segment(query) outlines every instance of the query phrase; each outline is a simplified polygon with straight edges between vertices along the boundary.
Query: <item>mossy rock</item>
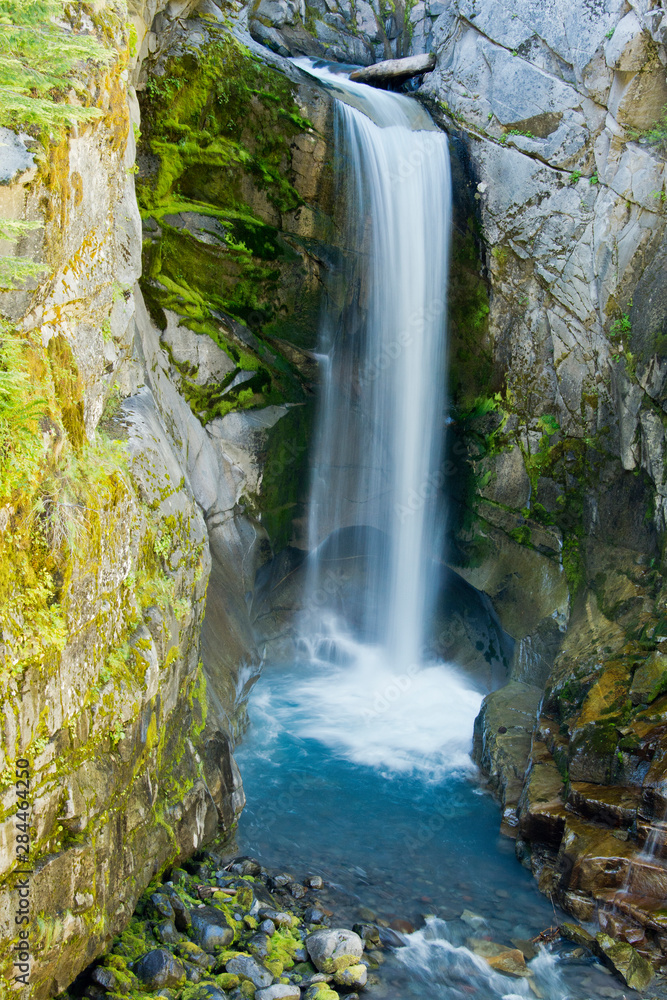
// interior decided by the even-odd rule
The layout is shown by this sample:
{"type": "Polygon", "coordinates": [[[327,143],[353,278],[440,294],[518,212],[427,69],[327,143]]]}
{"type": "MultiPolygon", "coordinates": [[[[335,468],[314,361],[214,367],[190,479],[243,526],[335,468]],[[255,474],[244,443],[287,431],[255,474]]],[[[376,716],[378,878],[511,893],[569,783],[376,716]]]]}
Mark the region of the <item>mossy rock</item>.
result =
{"type": "Polygon", "coordinates": [[[639,991],[643,991],[650,985],[654,975],[651,964],[636,951],[632,945],[622,942],[618,942],[605,933],[601,932],[596,935],[596,951],[601,958],[619,974],[629,988],[639,991]]]}
{"type": "Polygon", "coordinates": [[[667,690],[667,656],[654,650],[636,670],[632,682],[629,694],[631,700],[634,705],[651,703],[667,690]]]}

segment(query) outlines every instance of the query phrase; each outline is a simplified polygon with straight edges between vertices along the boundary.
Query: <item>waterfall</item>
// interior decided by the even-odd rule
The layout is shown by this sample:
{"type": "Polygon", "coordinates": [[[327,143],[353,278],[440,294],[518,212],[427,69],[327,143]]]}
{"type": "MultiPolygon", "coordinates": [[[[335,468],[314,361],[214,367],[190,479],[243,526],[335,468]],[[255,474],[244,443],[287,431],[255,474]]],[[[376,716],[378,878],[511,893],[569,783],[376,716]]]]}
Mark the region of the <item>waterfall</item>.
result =
{"type": "Polygon", "coordinates": [[[336,184],[343,218],[344,265],[329,285],[328,305],[320,329],[320,349],[323,383],[316,434],[309,520],[310,575],[307,591],[321,596],[310,608],[301,631],[306,642],[334,643],[339,649],[344,638],[373,644],[397,675],[421,664],[425,622],[437,586],[431,565],[443,545],[437,517],[437,497],[442,481],[442,450],[446,418],[446,310],[451,187],[447,139],[418,103],[408,97],[369,88],[301,60],[301,65],[335,91],[336,184]],[[341,599],[332,567],[341,565],[351,560],[364,580],[354,601],[341,599]]]}

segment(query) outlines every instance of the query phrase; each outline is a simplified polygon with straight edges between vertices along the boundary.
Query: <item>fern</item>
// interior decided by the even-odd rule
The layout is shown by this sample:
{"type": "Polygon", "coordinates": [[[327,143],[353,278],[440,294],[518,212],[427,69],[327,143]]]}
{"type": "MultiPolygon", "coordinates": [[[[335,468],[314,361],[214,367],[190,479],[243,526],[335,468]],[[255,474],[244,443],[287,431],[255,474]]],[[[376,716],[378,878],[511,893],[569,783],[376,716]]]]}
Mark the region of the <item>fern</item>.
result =
{"type": "Polygon", "coordinates": [[[18,339],[9,324],[0,319],[0,497],[6,497],[21,483],[33,465],[40,452],[41,441],[38,432],[38,421],[44,410],[44,401],[35,397],[34,385],[27,368],[23,342],[18,339]]]}
{"type": "Polygon", "coordinates": [[[86,94],[85,75],[72,72],[81,69],[81,64],[90,60],[98,64],[108,63],[113,55],[91,35],[73,33],[64,18],[71,5],[67,0],[0,0],[0,116],[9,127],[37,126],[49,130],[90,120],[101,115],[100,109],[59,103],[53,91],[73,89],[81,95],[86,94]]]}
{"type": "MultiPolygon", "coordinates": [[[[0,289],[14,289],[18,284],[30,279],[40,277],[45,270],[45,266],[35,263],[30,258],[0,255],[0,289]]],[[[37,221],[31,222],[20,220],[0,219],[0,239],[15,243],[27,232],[42,228],[42,223],[37,221]]]]}
{"type": "MultiPolygon", "coordinates": [[[[67,0],[0,0],[0,123],[15,130],[31,128],[37,133],[58,134],[68,127],[92,121],[103,113],[97,108],[61,102],[64,92],[74,91],[85,102],[88,98],[82,66],[89,61],[99,65],[108,63],[113,55],[90,34],[74,33],[67,21],[67,16],[73,5],[67,0]]],[[[28,279],[40,277],[45,268],[26,258],[0,255],[0,288],[13,289],[28,279]]],[[[0,220],[0,238],[15,242],[28,230],[40,227],[38,223],[0,220]]]]}

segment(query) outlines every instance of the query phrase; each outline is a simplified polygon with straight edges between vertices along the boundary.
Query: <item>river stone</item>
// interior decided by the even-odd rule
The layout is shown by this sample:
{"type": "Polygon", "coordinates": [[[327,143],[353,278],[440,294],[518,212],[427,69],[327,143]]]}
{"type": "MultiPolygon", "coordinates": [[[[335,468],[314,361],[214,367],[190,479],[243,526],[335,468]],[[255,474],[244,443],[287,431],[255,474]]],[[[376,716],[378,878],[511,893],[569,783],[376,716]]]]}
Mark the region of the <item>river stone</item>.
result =
{"type": "Polygon", "coordinates": [[[294,878],[288,873],[279,873],[269,879],[268,884],[270,891],[273,891],[287,888],[289,886],[294,882],[294,878]]]}
{"type": "Polygon", "coordinates": [[[201,980],[203,976],[202,970],[197,966],[187,961],[184,961],[184,965],[186,972],[186,976],[188,984],[198,984],[201,980]]]}
{"type": "Polygon", "coordinates": [[[339,1000],[339,994],[335,991],[326,983],[318,983],[310,986],[306,989],[303,1000],[339,1000]]]}
{"type": "Polygon", "coordinates": [[[241,980],[249,980],[257,989],[269,987],[272,984],[273,976],[270,972],[259,964],[255,959],[240,955],[226,962],[225,968],[227,972],[238,975],[241,980]]]}
{"type": "Polygon", "coordinates": [[[667,656],[656,651],[649,655],[645,661],[636,669],[630,690],[630,697],[633,704],[649,704],[667,689],[667,656]]]}
{"type": "Polygon", "coordinates": [[[292,923],[292,919],[289,913],[282,911],[278,911],[272,908],[263,907],[259,911],[259,915],[262,920],[267,919],[272,921],[274,925],[280,927],[280,926],[291,927],[292,923]]]}
{"type": "Polygon", "coordinates": [[[265,919],[261,921],[258,927],[258,931],[264,934],[271,936],[275,933],[275,925],[271,919],[265,919]]]}
{"type": "Polygon", "coordinates": [[[619,974],[628,987],[641,992],[646,989],[653,979],[653,970],[651,964],[645,959],[639,955],[632,945],[616,941],[605,933],[599,932],[596,936],[596,951],[601,958],[619,974]]]}
{"type": "Polygon", "coordinates": [[[182,932],[187,932],[190,928],[192,924],[192,920],[190,912],[183,902],[178,896],[174,895],[170,900],[172,908],[174,912],[174,921],[176,929],[182,932]]]}
{"type": "Polygon", "coordinates": [[[519,949],[507,949],[499,954],[490,956],[485,956],[485,961],[496,971],[515,978],[521,978],[530,976],[530,973],[526,966],[524,955],[519,949]]]}
{"type": "Polygon", "coordinates": [[[202,983],[195,988],[188,988],[188,1000],[227,1000],[227,995],[217,986],[213,983],[202,983]]]}
{"type": "Polygon", "coordinates": [[[97,967],[91,974],[92,981],[105,990],[111,992],[120,991],[120,985],[113,969],[102,967],[97,967]]]}
{"type": "Polygon", "coordinates": [[[363,953],[363,944],[360,937],[352,931],[343,928],[317,931],[306,938],[306,947],[313,963],[320,972],[332,973],[357,964],[363,953]]]}
{"type": "Polygon", "coordinates": [[[577,945],[592,949],[595,943],[595,938],[584,928],[571,922],[563,922],[560,926],[560,932],[563,937],[577,945]]]}
{"type": "Polygon", "coordinates": [[[133,974],[150,990],[156,990],[162,987],[179,986],[185,982],[186,974],[182,964],[166,949],[155,949],[143,956],[133,967],[133,974]]]}
{"type": "Polygon", "coordinates": [[[251,951],[254,956],[261,959],[268,957],[270,950],[270,939],[268,934],[258,933],[251,937],[248,943],[248,950],[251,951]]]}
{"type": "Polygon", "coordinates": [[[275,984],[267,988],[257,991],[255,995],[255,1000],[300,1000],[301,993],[299,987],[295,985],[275,984]]]}
{"type": "Polygon", "coordinates": [[[174,924],[173,920],[164,920],[154,926],[154,934],[162,944],[175,944],[179,942],[181,937],[174,924]]]}
{"type": "Polygon", "coordinates": [[[195,942],[206,951],[213,951],[214,949],[227,946],[233,941],[234,933],[227,923],[225,916],[220,910],[207,906],[192,912],[192,925],[195,942]]]}
{"type": "Polygon", "coordinates": [[[165,894],[156,892],[151,895],[150,900],[151,906],[158,916],[168,920],[174,921],[175,915],[174,909],[170,900],[165,894]]]}
{"type": "Polygon", "coordinates": [[[213,965],[215,961],[214,957],[194,943],[190,941],[181,941],[176,949],[178,956],[182,959],[205,969],[210,969],[213,965]]]}
{"type": "Polygon", "coordinates": [[[361,963],[356,965],[352,965],[338,971],[334,975],[334,980],[337,985],[348,988],[363,988],[366,984],[368,971],[366,966],[361,963]]]}

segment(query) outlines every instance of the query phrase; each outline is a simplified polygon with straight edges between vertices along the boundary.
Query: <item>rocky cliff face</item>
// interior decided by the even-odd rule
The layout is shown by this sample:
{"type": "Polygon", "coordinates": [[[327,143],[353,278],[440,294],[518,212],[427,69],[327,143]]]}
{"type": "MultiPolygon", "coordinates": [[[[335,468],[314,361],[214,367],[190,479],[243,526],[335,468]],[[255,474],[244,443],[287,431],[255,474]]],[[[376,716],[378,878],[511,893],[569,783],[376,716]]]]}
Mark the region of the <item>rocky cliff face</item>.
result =
{"type": "Polygon", "coordinates": [[[147,883],[172,860],[189,856],[207,840],[230,831],[245,800],[230,746],[244,720],[241,694],[259,659],[245,601],[257,564],[289,528],[296,497],[284,494],[280,449],[264,487],[261,477],[281,420],[299,430],[314,366],[306,350],[281,341],[281,317],[300,311],[303,342],[309,337],[318,267],[315,191],[324,162],[323,145],[305,116],[326,118],[326,108],[276,73],[270,82],[294,102],[282,131],[264,68],[221,27],[222,13],[214,4],[133,3],[128,24],[122,7],[109,6],[71,29],[95,34],[111,52],[108,65],[91,73],[88,88],[100,118],[41,148],[7,132],[0,197],[2,217],[40,221],[43,228],[27,235],[17,249],[44,266],[44,279],[28,282],[24,291],[2,291],[1,372],[14,396],[3,395],[0,506],[0,639],[3,653],[0,848],[2,975],[11,981],[18,886],[16,871],[29,859],[31,870],[31,997],[53,997],[124,927],[147,883]],[[197,99],[208,100],[212,74],[228,56],[245,72],[234,110],[247,134],[251,114],[270,115],[274,137],[248,167],[248,135],[229,137],[224,119],[211,145],[195,130],[201,145],[178,159],[172,133],[159,133],[154,109],[199,66],[197,99]],[[140,173],[144,231],[136,197],[136,145],[142,126],[135,84],[143,94],[146,130],[140,173]],[[28,759],[31,772],[27,809],[17,810],[16,762],[28,759]],[[271,342],[252,331],[272,317],[271,342]],[[217,297],[211,292],[214,274],[227,270],[217,297]],[[202,626],[209,577],[213,578],[203,641],[202,626]],[[184,172],[197,189],[175,188],[184,172]],[[146,91],[149,56],[154,85],[146,91]]]}
{"type": "MultiPolygon", "coordinates": [[[[96,31],[114,54],[109,66],[91,75],[89,91],[102,116],[36,156],[36,146],[5,135],[0,215],[45,222],[19,248],[47,265],[44,280],[21,292],[2,292],[2,371],[15,371],[12,434],[2,437],[0,602],[3,654],[2,814],[0,820],[1,938],[12,948],[17,834],[14,761],[28,757],[32,766],[32,909],[36,927],[33,996],[46,998],[65,986],[128,919],[139,893],[158,870],[232,824],[243,798],[228,739],[242,724],[241,695],[259,660],[248,594],[260,563],[299,539],[303,477],[315,368],[312,352],[322,278],[337,256],[329,155],[330,103],[294,70],[268,56],[259,64],[239,42],[247,12],[251,35],[280,54],[305,54],[361,63],[433,49],[438,63],[417,92],[451,136],[457,194],[451,291],[453,512],[449,563],[470,585],[463,622],[490,600],[498,620],[488,635],[511,659],[511,684],[488,698],[477,725],[475,753],[503,800],[503,826],[544,889],[583,919],[599,912],[600,925],[662,961],[664,872],[637,856],[643,846],[664,854],[667,617],[661,555],[665,524],[664,155],[643,134],[660,122],[666,102],[664,12],[651,1],[593,3],[442,2],[407,4],[266,2],[221,8],[210,0],[130,0],[131,32],[114,6],[76,30],[96,31]],[[208,614],[200,635],[208,574],[208,614]]],[[[265,572],[266,586],[292,566],[293,551],[265,572]]]]}
{"type": "Polygon", "coordinates": [[[662,869],[637,857],[648,842],[657,857],[664,853],[663,714],[665,603],[661,556],[665,525],[665,301],[664,296],[665,218],[664,110],[667,98],[664,10],[652,0],[527,3],[455,0],[409,7],[257,4],[251,9],[250,31],[273,49],[359,62],[431,50],[437,55],[436,70],[422,78],[418,94],[450,134],[458,189],[451,290],[452,390],[456,418],[450,444],[455,465],[450,563],[465,580],[489,596],[503,626],[515,642],[510,687],[490,696],[478,721],[475,753],[502,797],[504,830],[517,838],[519,854],[534,870],[543,888],[582,918],[599,911],[601,923],[660,961],[665,949],[658,901],[664,892],[662,869]]]}

